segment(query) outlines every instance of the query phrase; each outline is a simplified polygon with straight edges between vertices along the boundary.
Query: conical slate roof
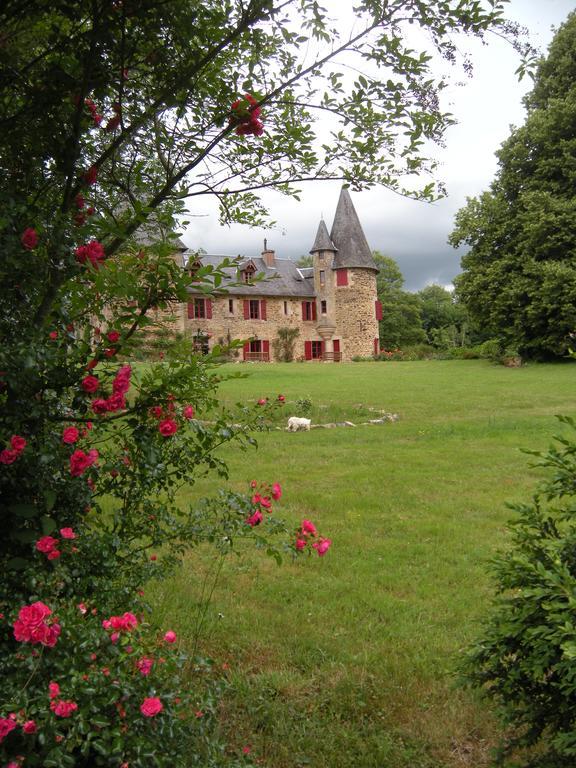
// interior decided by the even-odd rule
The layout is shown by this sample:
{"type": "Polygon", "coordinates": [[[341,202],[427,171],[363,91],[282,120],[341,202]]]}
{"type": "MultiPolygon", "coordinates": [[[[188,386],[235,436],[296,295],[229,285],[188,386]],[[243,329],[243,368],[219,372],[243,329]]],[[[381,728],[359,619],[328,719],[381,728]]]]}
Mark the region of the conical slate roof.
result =
{"type": "Polygon", "coordinates": [[[333,269],[359,267],[379,271],[374,261],[372,254],[353,205],[347,188],[343,187],[340,195],[330,236],[331,240],[338,249],[332,265],[333,269]]]}
{"type": "Polygon", "coordinates": [[[330,238],[326,225],[322,218],[319,225],[314,243],[310,251],[311,255],[317,251],[323,251],[327,250],[335,252],[338,250],[330,238]]]}

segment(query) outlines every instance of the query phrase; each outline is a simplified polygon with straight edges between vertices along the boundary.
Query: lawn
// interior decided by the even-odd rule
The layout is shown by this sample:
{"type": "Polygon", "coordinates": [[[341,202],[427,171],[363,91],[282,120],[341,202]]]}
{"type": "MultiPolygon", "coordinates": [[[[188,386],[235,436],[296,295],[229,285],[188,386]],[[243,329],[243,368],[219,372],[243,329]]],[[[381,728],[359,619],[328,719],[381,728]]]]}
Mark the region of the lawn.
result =
{"type": "MultiPolygon", "coordinates": [[[[371,407],[400,414],[398,423],[291,434],[276,430],[258,436],[259,450],[244,453],[228,448],[223,453],[231,469],[231,487],[243,490],[251,479],[281,481],[285,495],[274,512],[295,524],[309,517],[334,544],[327,556],[277,564],[250,550],[221,562],[209,550],[192,553],[173,580],[153,588],[159,621],[166,617],[192,651],[196,645],[230,667],[231,688],[221,718],[232,749],[248,745],[267,768],[445,768],[486,766],[500,731],[485,704],[455,686],[455,669],[463,647],[476,635],[492,594],[487,564],[494,551],[506,543],[507,502],[526,499],[541,477],[521,448],[544,449],[562,428],[553,417],[558,413],[576,415],[574,392],[576,364],[536,365],[511,370],[482,361],[425,361],[411,363],[307,364],[226,366],[223,371],[248,373],[247,378],[223,382],[220,397],[229,404],[285,394],[284,415],[295,415],[295,400],[311,399],[313,423],[338,419],[363,420],[371,407]],[[214,586],[209,605],[204,611],[203,602],[214,586]]],[[[195,496],[212,492],[209,482],[194,486],[195,496]]]]}

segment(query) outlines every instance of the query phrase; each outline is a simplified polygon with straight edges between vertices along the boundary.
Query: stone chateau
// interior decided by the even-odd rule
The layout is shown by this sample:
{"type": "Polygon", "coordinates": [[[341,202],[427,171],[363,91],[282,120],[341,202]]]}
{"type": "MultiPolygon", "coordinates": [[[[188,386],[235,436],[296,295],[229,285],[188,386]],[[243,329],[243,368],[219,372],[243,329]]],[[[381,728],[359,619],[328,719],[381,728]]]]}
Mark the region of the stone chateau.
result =
{"type": "MultiPolygon", "coordinates": [[[[243,339],[244,343],[240,359],[248,361],[270,361],[276,359],[274,342],[280,329],[290,328],[299,330],[294,345],[294,360],[349,361],[355,356],[369,356],[378,350],[378,321],[382,317],[376,291],[376,275],[378,271],[347,189],[342,188],[331,231],[321,219],[311,251],[313,258],[313,267],[299,268],[291,259],[279,258],[266,244],[260,257],[239,259],[237,268],[226,268],[230,283],[226,294],[209,298],[191,289],[188,303],[177,308],[176,326],[179,331],[192,338],[197,349],[206,352],[215,344],[227,343],[230,339],[243,339]],[[261,273],[266,277],[263,281],[253,282],[254,276],[261,273]]],[[[224,257],[212,255],[190,256],[184,264],[186,253],[182,253],[183,268],[193,271],[201,265],[218,265],[224,257]]]]}

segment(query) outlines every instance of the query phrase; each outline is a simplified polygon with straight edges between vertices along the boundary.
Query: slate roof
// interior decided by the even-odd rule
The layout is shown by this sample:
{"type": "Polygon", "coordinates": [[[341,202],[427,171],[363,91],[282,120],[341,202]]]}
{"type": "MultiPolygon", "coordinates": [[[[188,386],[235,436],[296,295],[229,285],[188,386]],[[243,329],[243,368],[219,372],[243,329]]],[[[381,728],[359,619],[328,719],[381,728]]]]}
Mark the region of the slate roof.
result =
{"type": "Polygon", "coordinates": [[[323,251],[327,250],[335,252],[338,250],[330,238],[326,225],[322,218],[319,225],[314,243],[310,251],[311,255],[318,251],[323,251]]]}
{"type": "MultiPolygon", "coordinates": [[[[226,289],[226,294],[230,296],[237,296],[292,297],[313,298],[315,294],[313,278],[313,269],[298,268],[293,260],[275,257],[275,267],[268,267],[261,257],[248,259],[241,257],[228,256],[213,254],[199,254],[198,261],[204,266],[210,266],[216,267],[225,259],[238,260],[239,264],[253,263],[256,268],[256,275],[263,272],[265,279],[252,285],[243,283],[235,286],[229,284],[239,280],[238,268],[234,267],[228,267],[223,270],[226,275],[221,287],[226,289]]],[[[190,252],[189,258],[196,256],[190,252]]],[[[189,293],[194,293],[193,289],[189,289],[189,293]]]]}
{"type": "Polygon", "coordinates": [[[330,236],[337,250],[332,265],[332,269],[359,267],[379,271],[373,259],[372,254],[353,205],[347,188],[343,187],[341,191],[330,236]]]}

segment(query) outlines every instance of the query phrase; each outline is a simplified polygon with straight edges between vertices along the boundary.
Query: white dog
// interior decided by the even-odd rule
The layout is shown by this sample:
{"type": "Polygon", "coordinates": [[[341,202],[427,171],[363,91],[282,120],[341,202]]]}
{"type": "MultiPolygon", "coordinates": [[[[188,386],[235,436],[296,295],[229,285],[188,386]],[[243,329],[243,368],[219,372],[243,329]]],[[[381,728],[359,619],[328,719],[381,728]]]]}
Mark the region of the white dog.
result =
{"type": "Polygon", "coordinates": [[[295,416],[288,418],[288,423],[287,430],[292,432],[301,431],[310,431],[311,420],[306,418],[294,417],[295,416]]]}

